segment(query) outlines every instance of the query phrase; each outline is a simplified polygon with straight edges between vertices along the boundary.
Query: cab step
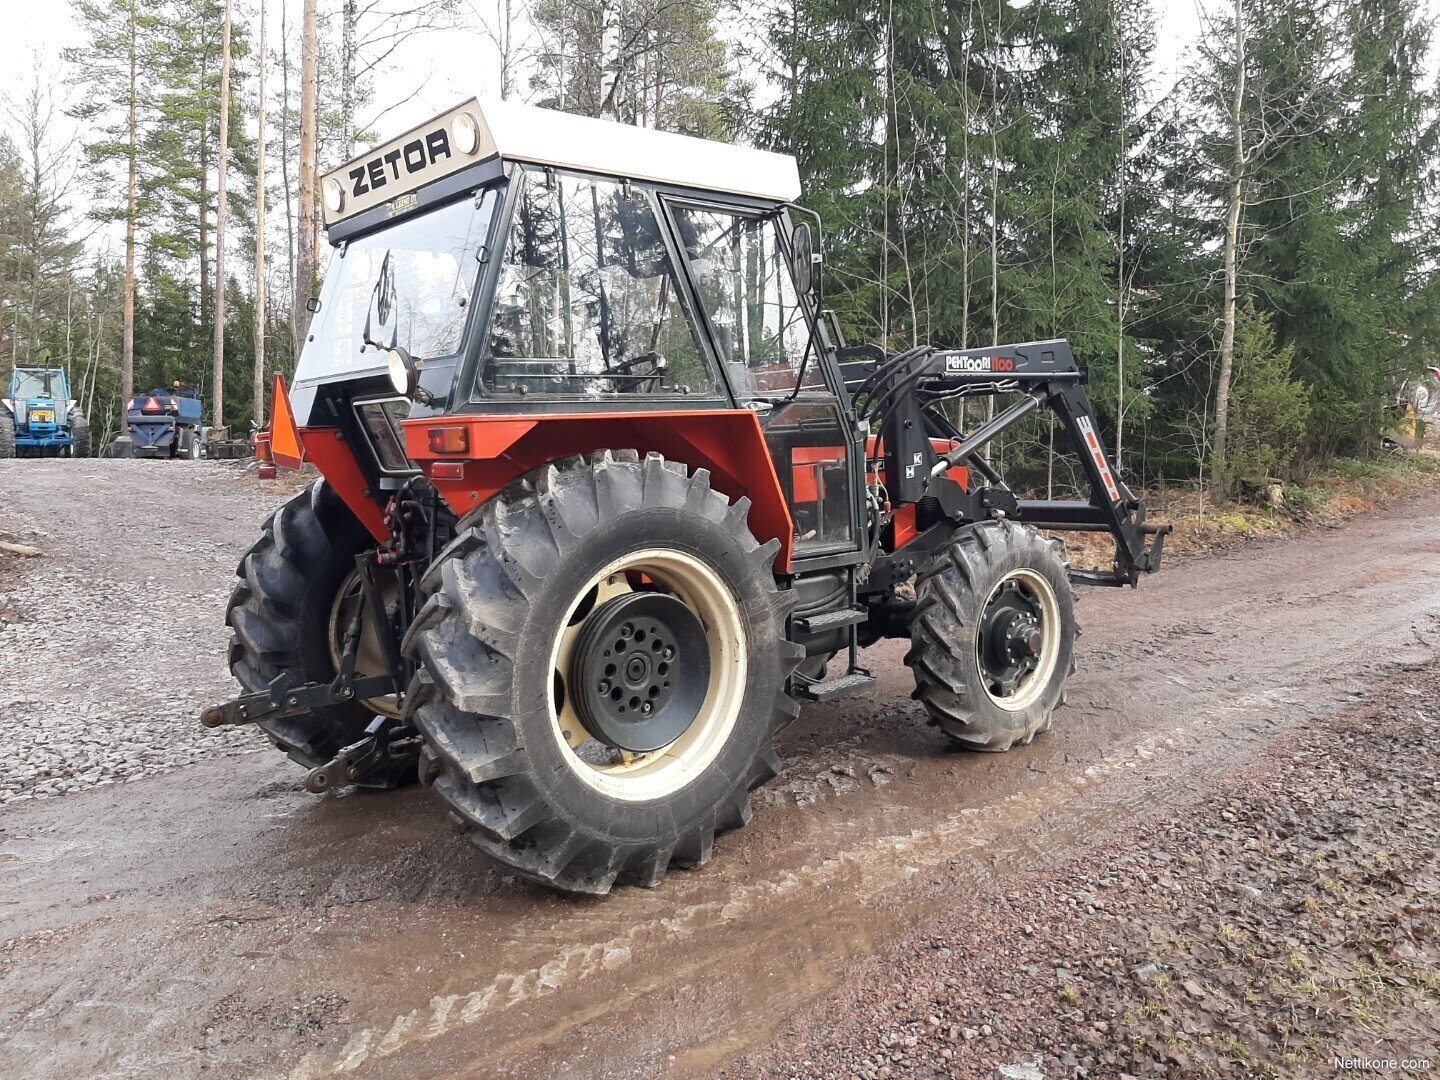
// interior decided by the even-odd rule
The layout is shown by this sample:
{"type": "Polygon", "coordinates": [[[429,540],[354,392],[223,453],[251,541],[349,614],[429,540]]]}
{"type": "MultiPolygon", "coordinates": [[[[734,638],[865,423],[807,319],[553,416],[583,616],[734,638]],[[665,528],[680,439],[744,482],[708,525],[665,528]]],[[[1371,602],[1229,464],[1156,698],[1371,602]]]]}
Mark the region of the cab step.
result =
{"type": "Polygon", "coordinates": [[[793,621],[795,631],[801,635],[813,636],[844,627],[860,625],[867,621],[870,612],[862,609],[843,608],[812,616],[797,617],[793,621]]]}
{"type": "Polygon", "coordinates": [[[797,685],[796,696],[808,702],[824,703],[865,693],[874,688],[877,681],[875,677],[864,671],[853,671],[832,679],[814,683],[797,685]]]}

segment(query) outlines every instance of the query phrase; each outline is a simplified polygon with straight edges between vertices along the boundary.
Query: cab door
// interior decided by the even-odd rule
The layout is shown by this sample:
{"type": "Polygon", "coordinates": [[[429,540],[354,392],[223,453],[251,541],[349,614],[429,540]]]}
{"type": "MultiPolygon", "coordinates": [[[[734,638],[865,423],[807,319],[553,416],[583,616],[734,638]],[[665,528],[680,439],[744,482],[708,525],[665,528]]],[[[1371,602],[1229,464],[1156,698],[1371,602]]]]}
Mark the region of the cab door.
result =
{"type": "Polygon", "coordinates": [[[716,352],[738,403],[757,412],[794,522],[794,556],[801,560],[855,551],[859,547],[855,487],[859,463],[852,460],[853,444],[822,330],[812,331],[813,307],[796,293],[783,227],[784,214],[673,200],[666,202],[716,352]]]}

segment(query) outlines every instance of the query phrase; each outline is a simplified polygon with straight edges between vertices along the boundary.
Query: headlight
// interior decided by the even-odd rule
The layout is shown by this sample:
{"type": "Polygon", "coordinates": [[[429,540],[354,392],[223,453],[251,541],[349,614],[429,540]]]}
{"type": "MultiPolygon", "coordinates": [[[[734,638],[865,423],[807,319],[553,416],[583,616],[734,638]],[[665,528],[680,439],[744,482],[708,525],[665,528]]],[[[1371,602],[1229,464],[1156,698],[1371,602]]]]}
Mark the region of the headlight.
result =
{"type": "Polygon", "coordinates": [[[412,366],[406,361],[405,355],[399,349],[391,349],[387,355],[387,374],[396,393],[409,397],[412,388],[411,383],[412,366]]]}
{"type": "Polygon", "coordinates": [[[340,182],[332,177],[325,180],[322,186],[324,203],[327,210],[332,213],[339,213],[344,207],[344,189],[340,182]]]}
{"type": "Polygon", "coordinates": [[[470,113],[462,113],[452,121],[452,137],[459,152],[464,155],[470,155],[475,153],[479,147],[480,140],[478,123],[470,113]]]}

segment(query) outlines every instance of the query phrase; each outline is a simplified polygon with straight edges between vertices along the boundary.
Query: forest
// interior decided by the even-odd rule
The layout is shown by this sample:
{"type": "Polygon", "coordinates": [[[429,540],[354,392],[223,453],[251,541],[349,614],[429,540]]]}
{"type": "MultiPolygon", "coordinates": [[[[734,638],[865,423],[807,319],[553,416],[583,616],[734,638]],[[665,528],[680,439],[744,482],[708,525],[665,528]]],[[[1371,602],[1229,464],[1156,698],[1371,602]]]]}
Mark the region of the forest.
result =
{"type": "MultiPolygon", "coordinates": [[[[807,206],[823,224],[823,293],[852,343],[970,347],[1065,336],[1088,372],[1107,442],[1132,484],[1207,488],[1216,498],[1316,475],[1338,456],[1379,455],[1403,381],[1437,361],[1436,180],[1440,130],[1432,19],[1421,0],[1212,0],[1182,71],[1159,70],[1157,0],[933,0],[859,5],[849,0],[293,0],[72,0],[85,40],[0,103],[0,371],[35,361],[66,366],[101,443],[119,430],[126,393],[179,379],[202,389],[216,422],[242,430],[259,411],[270,372],[291,372],[326,253],[315,205],[317,175],[393,131],[384,124],[386,82],[375,77],[402,42],[424,35],[467,35],[476,42],[476,93],[789,152],[799,159],[807,206]]],[[[1000,450],[1033,486],[1054,491],[1074,484],[1043,417],[1000,450]]]]}

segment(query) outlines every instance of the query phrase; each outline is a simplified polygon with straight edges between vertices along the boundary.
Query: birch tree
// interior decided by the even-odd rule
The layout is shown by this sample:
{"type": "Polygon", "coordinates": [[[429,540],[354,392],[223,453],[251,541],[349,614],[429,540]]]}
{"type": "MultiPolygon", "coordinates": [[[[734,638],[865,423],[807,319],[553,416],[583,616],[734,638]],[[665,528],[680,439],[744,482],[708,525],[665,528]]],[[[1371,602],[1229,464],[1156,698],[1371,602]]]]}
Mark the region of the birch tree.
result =
{"type": "Polygon", "coordinates": [[[253,352],[252,417],[261,427],[265,424],[264,401],[267,285],[265,223],[266,201],[266,141],[267,137],[266,96],[266,71],[269,63],[266,45],[266,0],[259,0],[259,72],[255,185],[256,196],[254,260],[255,318],[253,352]]]}
{"type": "Polygon", "coordinates": [[[232,9],[231,0],[225,0],[221,51],[218,168],[216,214],[216,272],[212,393],[212,424],[217,428],[223,426],[225,287],[224,273],[227,181],[229,169],[229,143],[232,9]]]}

